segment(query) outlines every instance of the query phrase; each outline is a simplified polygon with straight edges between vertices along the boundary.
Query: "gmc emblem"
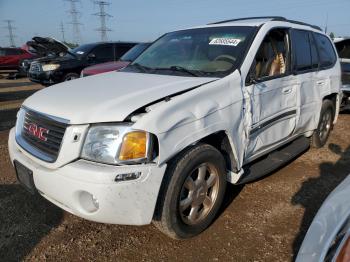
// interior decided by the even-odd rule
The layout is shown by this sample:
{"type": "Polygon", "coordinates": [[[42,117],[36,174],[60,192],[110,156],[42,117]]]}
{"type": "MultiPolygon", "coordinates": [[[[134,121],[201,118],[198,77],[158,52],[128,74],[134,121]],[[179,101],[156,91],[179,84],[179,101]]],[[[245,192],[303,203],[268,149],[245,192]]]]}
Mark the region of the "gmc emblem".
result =
{"type": "Polygon", "coordinates": [[[49,130],[45,128],[41,127],[37,127],[39,126],[33,123],[29,123],[28,128],[28,133],[42,141],[47,141],[47,137],[43,135],[46,134],[50,133],[49,132],[49,130]]]}

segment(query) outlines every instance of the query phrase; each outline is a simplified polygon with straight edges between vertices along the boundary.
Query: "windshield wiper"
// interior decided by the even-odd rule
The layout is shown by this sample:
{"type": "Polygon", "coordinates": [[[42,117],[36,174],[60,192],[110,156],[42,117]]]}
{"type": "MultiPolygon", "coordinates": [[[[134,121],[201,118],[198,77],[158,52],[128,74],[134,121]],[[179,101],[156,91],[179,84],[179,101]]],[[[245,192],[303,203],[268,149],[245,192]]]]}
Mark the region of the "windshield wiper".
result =
{"type": "Polygon", "coordinates": [[[167,70],[172,71],[183,72],[196,77],[199,77],[199,75],[194,72],[193,71],[181,66],[171,66],[167,68],[152,68],[152,69],[157,71],[162,70],[167,70]]]}
{"type": "Polygon", "coordinates": [[[144,66],[138,63],[134,63],[129,65],[130,66],[132,66],[136,68],[142,72],[144,72],[144,73],[149,71],[151,68],[144,66]]]}

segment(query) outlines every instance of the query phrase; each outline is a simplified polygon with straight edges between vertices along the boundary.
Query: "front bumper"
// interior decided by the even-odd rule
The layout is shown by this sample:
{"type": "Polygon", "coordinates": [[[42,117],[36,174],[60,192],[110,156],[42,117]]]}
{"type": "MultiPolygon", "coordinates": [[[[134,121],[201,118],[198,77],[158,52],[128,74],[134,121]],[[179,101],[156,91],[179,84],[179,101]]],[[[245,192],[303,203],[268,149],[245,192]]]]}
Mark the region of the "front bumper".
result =
{"type": "Polygon", "coordinates": [[[17,160],[32,171],[35,185],[41,195],[58,206],[67,211],[80,217],[90,220],[103,223],[135,225],[140,225],[149,224],[152,219],[160,187],[166,167],[166,165],[159,167],[155,164],[151,164],[127,166],[118,166],[104,165],[82,160],[78,160],[56,169],[50,169],[40,165],[26,156],[17,144],[15,140],[15,130],[12,128],[9,138],[9,150],[11,161],[17,160]],[[131,173],[140,172],[141,176],[135,180],[119,182],[114,181],[115,177],[119,174],[131,173]],[[86,197],[86,193],[93,195],[98,202],[99,210],[91,212],[89,208],[90,204],[86,197]]]}
{"type": "Polygon", "coordinates": [[[58,71],[49,71],[43,72],[45,71],[33,72],[29,71],[28,76],[31,81],[34,82],[42,84],[45,84],[49,85],[58,83],[62,81],[63,74],[62,74],[58,71]]]}

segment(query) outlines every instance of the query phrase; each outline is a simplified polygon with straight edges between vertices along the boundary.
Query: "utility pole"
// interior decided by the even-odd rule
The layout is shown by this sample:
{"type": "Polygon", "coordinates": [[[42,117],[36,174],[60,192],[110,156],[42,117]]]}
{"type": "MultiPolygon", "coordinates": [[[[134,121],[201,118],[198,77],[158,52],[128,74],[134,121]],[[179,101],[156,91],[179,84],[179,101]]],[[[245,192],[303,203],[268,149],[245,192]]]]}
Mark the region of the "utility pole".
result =
{"type": "Polygon", "coordinates": [[[98,4],[99,8],[99,12],[98,12],[92,15],[94,15],[100,17],[100,28],[97,28],[96,31],[99,31],[101,34],[101,41],[105,41],[108,39],[107,34],[108,31],[112,31],[111,29],[107,28],[106,23],[106,18],[109,17],[113,17],[105,11],[105,7],[109,5],[110,5],[110,3],[105,1],[94,1],[95,4],[98,4]]]}
{"type": "Polygon", "coordinates": [[[65,41],[65,31],[64,26],[62,21],[61,20],[60,26],[60,30],[62,34],[62,39],[64,43],[65,41]]]}
{"type": "Polygon", "coordinates": [[[77,2],[80,2],[80,0],[64,0],[70,3],[70,8],[68,12],[70,15],[72,20],[71,20],[70,24],[72,24],[73,34],[73,42],[75,42],[77,44],[81,42],[80,26],[82,25],[79,21],[79,15],[82,13],[77,10],[76,5],[77,2]]]}
{"type": "Polygon", "coordinates": [[[7,23],[7,27],[9,35],[7,37],[9,38],[10,46],[11,47],[15,47],[15,43],[14,40],[16,36],[15,37],[13,30],[14,32],[15,26],[14,28],[12,24],[14,21],[12,20],[4,20],[5,23],[7,23]]]}

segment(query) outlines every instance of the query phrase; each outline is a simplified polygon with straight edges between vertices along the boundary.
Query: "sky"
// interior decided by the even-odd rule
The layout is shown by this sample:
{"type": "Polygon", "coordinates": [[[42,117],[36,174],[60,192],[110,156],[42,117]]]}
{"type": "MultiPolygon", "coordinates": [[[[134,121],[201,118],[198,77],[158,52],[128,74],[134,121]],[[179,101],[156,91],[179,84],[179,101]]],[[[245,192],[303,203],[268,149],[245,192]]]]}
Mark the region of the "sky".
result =
{"type": "MultiPolygon", "coordinates": [[[[116,0],[107,0],[110,4],[105,10],[113,17],[107,18],[107,25],[112,31],[107,33],[108,40],[119,41],[152,41],[167,32],[175,30],[222,20],[250,16],[264,16],[268,15],[283,16],[289,19],[298,20],[317,25],[323,28],[328,24],[328,32],[334,32],[336,36],[350,36],[350,0],[212,0],[130,0],[126,1],[116,0]]],[[[15,34],[15,45],[20,46],[36,35],[53,37],[60,40],[64,40],[60,31],[60,23],[62,22],[64,27],[66,40],[71,43],[74,39],[69,11],[70,3],[64,0],[0,0],[0,46],[9,46],[8,34],[4,20],[9,19],[14,20],[15,34]]],[[[79,17],[81,36],[81,43],[101,41],[100,33],[94,29],[100,27],[99,17],[91,15],[98,12],[98,7],[93,0],[81,0],[76,5],[80,13],[79,17]]]]}

